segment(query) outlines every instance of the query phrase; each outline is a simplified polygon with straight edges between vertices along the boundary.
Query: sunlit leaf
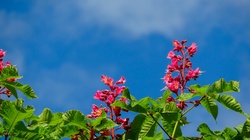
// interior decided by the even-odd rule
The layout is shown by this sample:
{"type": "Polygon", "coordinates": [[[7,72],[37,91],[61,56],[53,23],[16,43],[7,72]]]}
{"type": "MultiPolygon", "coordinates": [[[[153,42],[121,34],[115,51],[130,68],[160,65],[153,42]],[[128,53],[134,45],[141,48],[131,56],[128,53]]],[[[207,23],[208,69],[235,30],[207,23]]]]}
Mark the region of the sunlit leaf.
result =
{"type": "Polygon", "coordinates": [[[210,129],[206,123],[203,123],[199,125],[197,130],[199,133],[200,131],[202,135],[206,135],[204,134],[209,135],[213,135],[211,136],[215,135],[213,131],[210,129]]]}
{"type": "Polygon", "coordinates": [[[200,85],[196,84],[189,87],[189,88],[195,92],[194,95],[197,96],[202,96],[206,94],[208,89],[210,85],[209,84],[201,87],[200,85]]]}
{"type": "Polygon", "coordinates": [[[155,135],[157,126],[156,121],[158,121],[160,119],[161,115],[158,113],[154,113],[156,114],[152,114],[152,116],[150,115],[146,116],[146,117],[142,124],[141,130],[139,134],[140,137],[142,137],[146,136],[151,137],[155,135]]]}
{"type": "MultiPolygon", "coordinates": [[[[11,91],[14,93],[12,94],[17,94],[16,91],[15,92],[13,88],[17,89],[23,93],[28,99],[34,98],[38,98],[37,97],[35,93],[32,88],[28,85],[24,85],[18,82],[9,82],[5,81],[7,82],[2,82],[3,85],[11,91]]],[[[14,96],[17,97],[17,95],[14,96]]]]}
{"type": "Polygon", "coordinates": [[[15,137],[16,138],[18,138],[28,140],[39,140],[45,137],[45,135],[43,135],[39,134],[39,128],[32,130],[27,129],[27,128],[22,121],[20,121],[16,123],[15,127],[11,133],[11,139],[15,137]]]}
{"type": "Polygon", "coordinates": [[[237,112],[242,113],[243,113],[240,103],[232,96],[230,95],[220,95],[217,100],[219,102],[226,107],[237,112]]]}
{"type": "Polygon", "coordinates": [[[85,128],[87,125],[86,117],[79,111],[77,110],[71,110],[62,115],[62,117],[65,123],[65,125],[72,125],[79,126],[81,128],[85,128]]]}
{"type": "Polygon", "coordinates": [[[216,120],[216,119],[218,115],[218,107],[215,101],[209,97],[206,97],[201,100],[202,107],[203,105],[208,112],[209,113],[212,115],[215,120],[216,120]]]}
{"type": "Polygon", "coordinates": [[[194,94],[186,93],[184,93],[180,95],[176,98],[176,100],[181,101],[186,101],[192,99],[194,96],[194,94]]]}
{"type": "Polygon", "coordinates": [[[8,132],[12,131],[13,128],[16,124],[18,122],[33,115],[34,109],[30,107],[24,108],[20,108],[21,105],[22,107],[22,102],[24,102],[20,99],[19,99],[14,102],[6,101],[5,101],[1,104],[0,109],[0,117],[2,118],[3,122],[4,129],[8,132]]]}
{"type": "Polygon", "coordinates": [[[11,66],[4,67],[1,72],[0,77],[0,81],[5,81],[9,78],[14,78],[19,79],[23,77],[18,75],[18,71],[13,65],[9,65],[11,66]]]}
{"type": "Polygon", "coordinates": [[[235,81],[226,82],[222,77],[221,79],[212,84],[212,86],[208,89],[208,93],[218,93],[233,92],[238,92],[240,91],[239,86],[239,82],[235,81]]]}

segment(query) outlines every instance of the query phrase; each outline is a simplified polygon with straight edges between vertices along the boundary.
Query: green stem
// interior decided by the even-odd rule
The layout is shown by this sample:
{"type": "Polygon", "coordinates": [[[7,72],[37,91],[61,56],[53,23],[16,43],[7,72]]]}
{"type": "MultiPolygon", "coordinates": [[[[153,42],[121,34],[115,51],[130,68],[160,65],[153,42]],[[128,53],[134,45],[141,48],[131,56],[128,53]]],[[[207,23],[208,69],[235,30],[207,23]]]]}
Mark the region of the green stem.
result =
{"type": "Polygon", "coordinates": [[[194,105],[191,107],[182,114],[183,117],[185,114],[186,114],[196,106],[194,105]]]}
{"type": "Polygon", "coordinates": [[[172,138],[176,137],[175,136],[176,131],[179,121],[180,120],[176,121],[172,135],[172,138]]]}

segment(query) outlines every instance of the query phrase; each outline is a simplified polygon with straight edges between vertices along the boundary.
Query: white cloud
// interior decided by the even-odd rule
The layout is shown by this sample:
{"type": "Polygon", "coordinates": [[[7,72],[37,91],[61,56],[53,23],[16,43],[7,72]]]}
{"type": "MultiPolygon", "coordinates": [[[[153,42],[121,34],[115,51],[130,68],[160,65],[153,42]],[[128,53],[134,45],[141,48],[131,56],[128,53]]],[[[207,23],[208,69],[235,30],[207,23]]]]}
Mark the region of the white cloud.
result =
{"type": "Polygon", "coordinates": [[[71,42],[76,39],[80,39],[80,35],[91,28],[108,29],[110,34],[124,38],[139,37],[155,33],[161,34],[171,39],[182,36],[187,37],[191,35],[196,35],[197,38],[204,39],[215,28],[220,28],[225,30],[226,32],[239,40],[243,40],[249,38],[249,29],[242,29],[242,25],[249,26],[249,11],[247,6],[250,2],[246,0],[234,1],[200,1],[196,0],[188,1],[158,1],[156,2],[151,0],[127,1],[113,1],[109,0],[103,1],[87,1],[77,0],[75,1],[52,1],[48,2],[42,1],[36,1],[28,13],[8,13],[5,11],[0,11],[0,26],[3,31],[0,33],[0,37],[10,38],[15,37],[23,37],[31,33],[36,36],[38,34],[46,34],[47,39],[53,40],[60,39],[66,42],[71,42]],[[239,34],[235,34],[235,30],[241,33],[239,34]]]}

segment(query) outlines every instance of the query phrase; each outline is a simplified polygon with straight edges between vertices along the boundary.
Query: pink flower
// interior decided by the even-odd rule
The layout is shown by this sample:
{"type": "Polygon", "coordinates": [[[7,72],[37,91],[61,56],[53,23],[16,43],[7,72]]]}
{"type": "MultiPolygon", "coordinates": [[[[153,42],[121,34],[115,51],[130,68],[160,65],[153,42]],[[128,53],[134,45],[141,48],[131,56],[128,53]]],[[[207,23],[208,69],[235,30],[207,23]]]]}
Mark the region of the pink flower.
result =
{"type": "Polygon", "coordinates": [[[167,72],[165,76],[163,78],[164,82],[167,83],[171,82],[172,80],[172,76],[171,72],[167,72]]]}
{"type": "Polygon", "coordinates": [[[6,52],[1,49],[0,50],[0,58],[4,57],[6,53],[6,52]]]}
{"type": "Polygon", "coordinates": [[[170,90],[173,92],[177,94],[178,93],[179,85],[180,85],[179,81],[173,80],[175,81],[171,81],[173,82],[167,84],[167,86],[169,89],[170,90]]]}
{"type": "Polygon", "coordinates": [[[196,43],[192,43],[192,44],[187,50],[190,56],[191,56],[195,55],[193,54],[196,53],[197,49],[196,43]]]}
{"type": "Polygon", "coordinates": [[[3,60],[0,60],[0,73],[4,67],[4,63],[3,60]]]}
{"type": "Polygon", "coordinates": [[[108,111],[108,109],[104,107],[103,109],[100,105],[100,109],[98,106],[94,104],[92,104],[92,110],[91,114],[87,115],[88,118],[96,118],[100,116],[101,116],[103,111],[107,113],[108,111]]]}
{"type": "Polygon", "coordinates": [[[203,73],[198,69],[200,68],[196,68],[195,70],[190,69],[188,72],[188,73],[185,78],[188,82],[191,78],[192,79],[196,80],[201,73],[203,73]]]}
{"type": "Polygon", "coordinates": [[[6,62],[6,66],[10,66],[12,64],[10,62],[6,62]]]}
{"type": "Polygon", "coordinates": [[[186,106],[187,108],[187,103],[186,105],[185,101],[180,101],[177,105],[177,107],[181,109],[181,110],[185,109],[186,106]]]}
{"type": "Polygon", "coordinates": [[[114,86],[113,85],[113,79],[105,76],[103,75],[102,74],[101,79],[104,83],[105,84],[109,86],[110,87],[114,86]]]}
{"type": "Polygon", "coordinates": [[[114,84],[123,84],[127,81],[126,80],[123,76],[114,84]]]}
{"type": "Polygon", "coordinates": [[[119,101],[121,101],[125,103],[127,103],[127,99],[122,97],[122,98],[119,99],[119,101]]]}
{"type": "Polygon", "coordinates": [[[98,90],[94,95],[94,98],[98,100],[105,101],[107,97],[107,96],[105,93],[104,95],[102,91],[98,90]]]}
{"type": "Polygon", "coordinates": [[[114,96],[113,95],[109,95],[107,98],[107,100],[105,100],[105,101],[108,106],[114,102],[115,100],[114,96]]]}
{"type": "Polygon", "coordinates": [[[167,102],[171,102],[175,100],[174,99],[172,96],[169,96],[167,100],[167,102]]]}
{"type": "Polygon", "coordinates": [[[182,47],[178,41],[176,40],[173,41],[173,46],[176,47],[172,50],[176,51],[174,50],[179,51],[183,48],[182,47]]]}
{"type": "Polygon", "coordinates": [[[176,56],[173,51],[170,51],[167,56],[167,58],[172,59],[175,57],[176,57],[176,56]]]}
{"type": "Polygon", "coordinates": [[[121,87],[116,86],[115,89],[115,97],[117,97],[126,87],[125,86],[121,86],[121,87]]]}

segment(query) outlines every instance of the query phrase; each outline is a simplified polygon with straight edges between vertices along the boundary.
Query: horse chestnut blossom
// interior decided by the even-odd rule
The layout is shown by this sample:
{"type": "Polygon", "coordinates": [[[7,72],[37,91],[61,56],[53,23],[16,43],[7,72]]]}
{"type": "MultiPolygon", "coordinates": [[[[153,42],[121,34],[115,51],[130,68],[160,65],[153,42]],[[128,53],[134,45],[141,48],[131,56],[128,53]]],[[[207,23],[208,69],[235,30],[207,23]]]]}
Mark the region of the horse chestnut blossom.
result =
{"type": "MultiPolygon", "coordinates": [[[[193,69],[192,68],[192,63],[190,59],[197,51],[197,47],[196,43],[192,43],[192,45],[188,47],[184,45],[187,41],[188,40],[183,40],[180,42],[174,39],[173,44],[174,48],[168,53],[167,58],[171,60],[171,64],[167,65],[166,74],[163,78],[164,81],[166,85],[163,89],[168,89],[173,92],[176,96],[178,96],[183,93],[184,93],[184,89],[188,89],[188,87],[186,87],[187,82],[191,80],[191,79],[196,80],[202,72],[199,68],[193,69]],[[173,76],[174,74],[178,74],[174,77],[173,76]],[[177,54],[179,53],[180,55],[177,54]]],[[[171,96],[167,99],[167,102],[173,102],[171,101],[177,102],[177,107],[181,109],[181,110],[185,109],[186,106],[187,108],[187,103],[183,101],[180,102],[176,100],[171,96]]]]}
{"type": "MultiPolygon", "coordinates": [[[[91,114],[87,115],[88,118],[92,118],[95,119],[101,116],[104,111],[109,117],[112,121],[119,125],[119,128],[115,129],[114,128],[105,130],[102,130],[100,133],[101,136],[111,136],[112,138],[113,139],[118,138],[121,136],[118,134],[115,135],[115,131],[120,130],[118,129],[123,129],[126,131],[128,131],[130,129],[129,118],[122,119],[120,116],[121,116],[121,111],[126,111],[127,113],[127,110],[123,110],[122,108],[115,106],[111,106],[111,104],[115,102],[117,99],[117,98],[122,92],[126,87],[124,86],[120,86],[120,85],[125,83],[126,81],[126,79],[122,76],[118,81],[114,82],[115,81],[111,78],[104,75],[101,76],[101,81],[109,87],[109,91],[108,89],[102,90],[96,90],[98,91],[94,94],[94,98],[101,101],[105,102],[108,108],[102,107],[103,106],[98,107],[97,105],[93,104],[92,106],[92,110],[91,114]]],[[[118,100],[122,102],[127,103],[127,102],[126,98],[122,97],[121,96],[118,100]]],[[[94,135],[95,131],[91,129],[91,139],[94,139],[94,135]]]]}

